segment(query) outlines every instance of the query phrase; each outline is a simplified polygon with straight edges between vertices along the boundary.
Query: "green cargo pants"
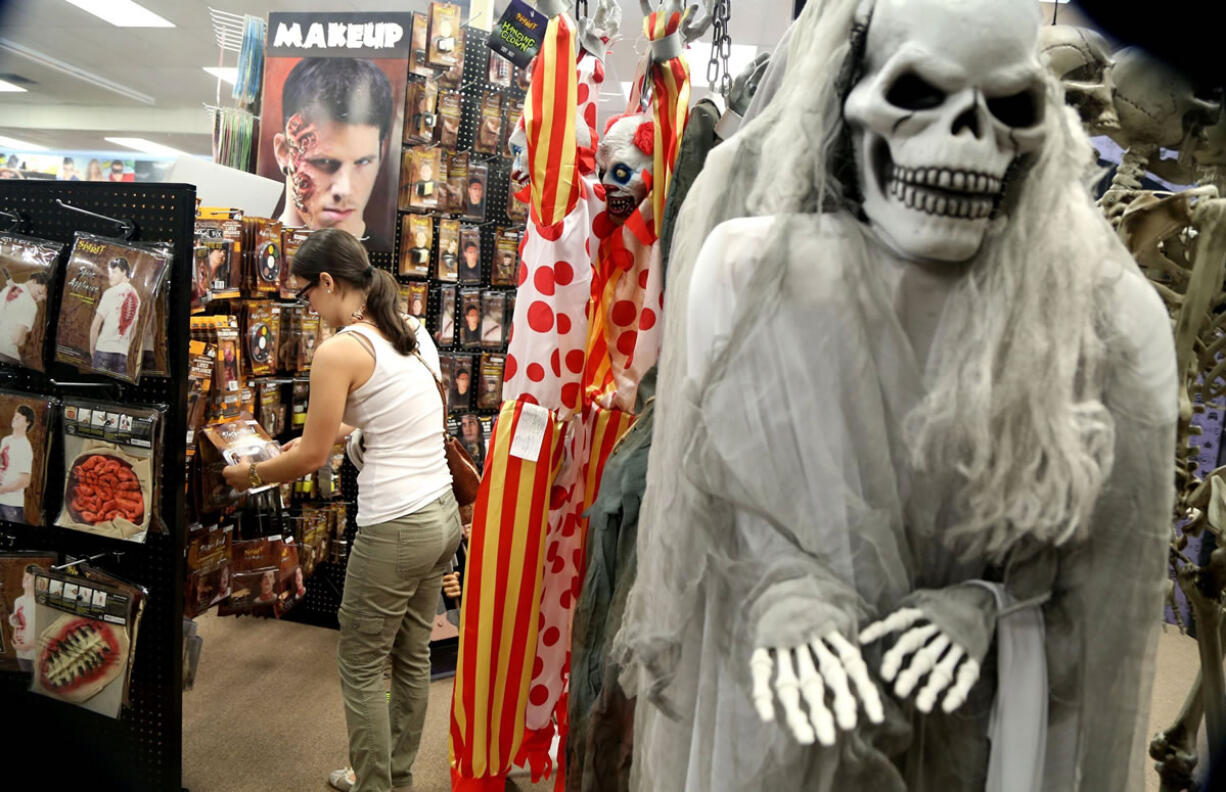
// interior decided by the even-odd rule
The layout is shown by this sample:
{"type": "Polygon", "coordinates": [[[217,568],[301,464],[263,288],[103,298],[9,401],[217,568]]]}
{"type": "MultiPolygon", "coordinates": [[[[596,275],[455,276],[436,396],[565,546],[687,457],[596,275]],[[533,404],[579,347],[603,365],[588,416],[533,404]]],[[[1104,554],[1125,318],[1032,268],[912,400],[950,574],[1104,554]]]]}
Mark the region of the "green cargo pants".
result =
{"type": "Polygon", "coordinates": [[[350,761],[358,781],[351,792],[383,792],[412,786],[412,766],[418,752],[426,711],[430,681],[429,639],[441,589],[441,581],[461,540],[462,527],[455,498],[450,491],[418,512],[391,521],[360,528],[349,557],[344,592],[338,616],[340,627],[338,662],[348,730],[350,761]],[[384,669],[389,653],[392,659],[392,683],[389,701],[384,684],[384,669]]]}

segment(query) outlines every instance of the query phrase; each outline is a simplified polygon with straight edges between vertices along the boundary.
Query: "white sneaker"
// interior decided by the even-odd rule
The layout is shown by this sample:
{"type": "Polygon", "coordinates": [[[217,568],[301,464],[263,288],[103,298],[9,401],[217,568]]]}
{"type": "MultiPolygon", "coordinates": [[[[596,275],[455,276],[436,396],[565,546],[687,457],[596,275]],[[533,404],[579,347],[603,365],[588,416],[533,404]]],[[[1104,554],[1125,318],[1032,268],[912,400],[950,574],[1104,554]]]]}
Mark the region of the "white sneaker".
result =
{"type": "Polygon", "coordinates": [[[333,788],[344,792],[348,792],[352,787],[356,785],[356,777],[352,768],[347,767],[332,772],[329,776],[329,783],[333,788]]]}

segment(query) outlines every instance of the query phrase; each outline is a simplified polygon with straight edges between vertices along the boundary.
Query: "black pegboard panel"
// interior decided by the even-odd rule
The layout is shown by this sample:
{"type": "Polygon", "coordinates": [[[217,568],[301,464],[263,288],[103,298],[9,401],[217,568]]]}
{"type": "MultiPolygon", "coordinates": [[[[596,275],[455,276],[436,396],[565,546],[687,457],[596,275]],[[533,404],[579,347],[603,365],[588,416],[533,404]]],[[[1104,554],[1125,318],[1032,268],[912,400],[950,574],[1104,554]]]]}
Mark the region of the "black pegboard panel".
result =
{"type": "MultiPolygon", "coordinates": [[[[51,550],[77,557],[122,550],[122,557],[99,560],[96,565],[147,587],[149,595],[138,638],[131,679],[131,705],[117,721],[28,692],[28,679],[5,674],[0,680],[0,709],[19,715],[5,736],[5,755],[16,758],[45,755],[50,750],[65,750],[64,760],[25,779],[18,768],[36,764],[25,760],[11,763],[3,787],[16,789],[41,787],[163,791],[180,791],[182,736],[182,627],[185,535],[183,490],[186,428],[187,378],[143,378],[138,386],[80,373],[57,363],[45,375],[19,370],[0,371],[0,385],[60,397],[81,396],[139,404],[163,404],[169,407],[164,426],[164,463],[161,471],[162,513],[170,534],[150,534],[146,544],[119,541],[54,527],[33,528],[4,523],[21,548],[51,550]]],[[[19,212],[28,219],[28,234],[68,243],[76,230],[115,235],[116,225],[57,206],[56,199],[104,215],[136,221],[138,241],[172,242],[174,253],[170,284],[169,366],[176,372],[186,372],[195,199],[195,188],[188,185],[1,181],[0,211],[19,212]]],[[[47,521],[52,522],[59,509],[58,485],[63,479],[63,462],[57,445],[48,464],[47,521]]]]}

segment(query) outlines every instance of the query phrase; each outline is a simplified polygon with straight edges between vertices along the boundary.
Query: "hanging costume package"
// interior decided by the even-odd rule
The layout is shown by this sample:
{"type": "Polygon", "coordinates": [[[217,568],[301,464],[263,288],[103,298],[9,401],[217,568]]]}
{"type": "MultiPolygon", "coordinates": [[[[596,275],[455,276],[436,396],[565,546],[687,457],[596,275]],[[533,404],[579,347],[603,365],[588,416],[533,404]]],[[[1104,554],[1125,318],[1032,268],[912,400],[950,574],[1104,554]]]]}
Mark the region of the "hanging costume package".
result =
{"type": "Polygon", "coordinates": [[[480,228],[469,226],[461,227],[460,236],[460,257],[458,280],[462,283],[474,284],[482,282],[481,245],[480,228]]]}
{"type": "Polygon", "coordinates": [[[439,91],[438,82],[432,79],[427,79],[408,83],[405,109],[404,132],[404,143],[428,143],[434,140],[437,121],[437,104],[439,91]]]}
{"type": "Polygon", "coordinates": [[[50,427],[59,401],[43,396],[0,390],[0,427],[7,428],[0,441],[0,490],[8,490],[0,492],[0,520],[40,527],[44,524],[44,505],[46,498],[46,474],[51,445],[50,427]]]}
{"type": "MultiPolygon", "coordinates": [[[[221,472],[225,467],[246,462],[257,463],[272,459],[280,454],[280,445],[273,440],[259,423],[247,415],[237,419],[216,423],[205,428],[204,435],[208,441],[201,449],[202,491],[213,496],[205,503],[206,511],[214,511],[223,508],[230,500],[230,489],[221,472]]],[[[266,485],[247,491],[248,496],[274,488],[275,484],[266,485]]]]}
{"type": "MultiPolygon", "coordinates": [[[[82,588],[96,589],[88,598],[97,599],[96,588],[110,589],[127,598],[128,616],[128,635],[133,651],[129,652],[122,696],[123,707],[130,707],[130,692],[131,670],[136,657],[134,648],[138,642],[139,630],[149,593],[146,587],[93,565],[86,559],[79,559],[71,555],[66,555],[65,562],[73,565],[67,567],[65,571],[68,575],[81,579],[82,588]]],[[[86,599],[79,590],[78,599],[82,601],[86,599]]]]}
{"type": "Polygon", "coordinates": [[[247,218],[246,222],[250,224],[250,243],[246,249],[250,254],[249,265],[253,275],[254,293],[260,296],[272,296],[278,292],[285,264],[282,245],[283,228],[280,221],[263,218],[247,218]]]}
{"type": "Polygon", "coordinates": [[[154,301],[169,268],[170,256],[163,247],[138,247],[79,232],[75,239],[64,282],[57,329],[56,360],[75,366],[82,371],[102,374],[133,383],[140,380],[144,331],[154,315],[154,301]]]}
{"type": "Polygon", "coordinates": [[[40,372],[45,371],[46,349],[47,305],[58,284],[58,263],[65,245],[8,233],[0,233],[0,348],[0,363],[22,366],[40,372]]]}
{"type": "Polygon", "coordinates": [[[64,401],[63,427],[65,474],[63,508],[55,523],[61,527],[130,541],[143,542],[158,510],[156,478],[161,474],[156,468],[161,455],[154,450],[160,443],[160,413],[155,409],[70,399],[64,401]]]}
{"type": "Polygon", "coordinates": [[[185,615],[193,618],[205,612],[230,595],[231,579],[231,561],[233,525],[214,524],[207,527],[196,525],[189,531],[187,561],[187,577],[184,604],[185,615]]]}
{"type": "Polygon", "coordinates": [[[35,625],[35,575],[46,573],[57,560],[56,554],[41,552],[0,553],[0,672],[32,672],[36,656],[37,636],[35,625]]]}
{"type": "Polygon", "coordinates": [[[280,617],[306,594],[296,543],[292,540],[276,535],[250,540],[234,541],[232,545],[232,579],[230,596],[219,605],[218,615],[254,612],[280,617]]]}
{"type": "Polygon", "coordinates": [[[276,367],[276,351],[279,347],[281,306],[269,301],[249,301],[244,306],[244,325],[243,338],[246,349],[245,359],[249,361],[249,373],[255,376],[264,376],[272,373],[276,367]]]}
{"type": "Polygon", "coordinates": [[[414,147],[405,151],[404,156],[407,168],[401,177],[405,185],[402,191],[401,208],[419,211],[428,211],[438,208],[440,201],[441,185],[446,181],[441,159],[441,151],[433,147],[414,147]]]}
{"type": "Polygon", "coordinates": [[[486,196],[489,168],[485,163],[470,162],[467,183],[465,189],[465,202],[463,210],[463,218],[480,223],[486,220],[486,196]]]}
{"type": "MultiPolygon", "coordinates": [[[[142,375],[165,377],[170,376],[168,359],[169,349],[168,334],[169,330],[170,270],[168,265],[166,276],[159,283],[153,301],[153,312],[143,334],[142,345],[142,375]]],[[[173,260],[173,251],[169,244],[157,243],[153,246],[164,250],[168,261],[173,260]]]]}
{"type": "Polygon", "coordinates": [[[461,289],[460,294],[460,345],[470,349],[477,349],[482,346],[481,327],[482,308],[481,293],[479,289],[461,289]]]}
{"type": "MultiPolygon", "coordinates": [[[[482,297],[482,311],[481,330],[482,346],[487,349],[501,349],[505,344],[505,329],[504,322],[506,303],[506,297],[503,292],[491,291],[485,291],[482,297]]],[[[490,409],[497,409],[497,402],[490,409]]]]}
{"type": "Polygon", "coordinates": [[[429,278],[430,258],[433,241],[433,219],[427,215],[407,214],[402,217],[401,248],[400,275],[416,278],[429,278]]]}
{"type": "Polygon", "coordinates": [[[208,248],[210,299],[228,299],[242,296],[243,210],[220,207],[202,207],[197,209],[195,231],[197,245],[208,248]]]}
{"type": "Polygon", "coordinates": [[[470,156],[468,152],[456,152],[451,157],[449,165],[447,188],[448,193],[446,206],[448,213],[457,214],[464,212],[467,205],[467,199],[466,192],[468,185],[470,156]]]}
{"type": "Polygon", "coordinates": [[[413,13],[409,73],[416,76],[427,77],[434,77],[436,73],[428,62],[429,18],[426,13],[413,13]]]}
{"type": "Polygon", "coordinates": [[[444,89],[457,91],[461,88],[463,81],[463,69],[465,53],[466,29],[461,27],[456,38],[455,65],[438,76],[439,86],[444,89]]]}
{"type": "Polygon", "coordinates": [[[480,389],[478,393],[477,408],[483,410],[497,410],[501,403],[505,360],[505,356],[486,353],[481,356],[481,376],[480,389]]]}
{"type": "Polygon", "coordinates": [[[424,319],[427,311],[428,289],[428,284],[424,283],[414,283],[409,285],[409,302],[406,314],[419,319],[424,319]]]}
{"type": "Polygon", "coordinates": [[[135,639],[131,597],[119,589],[62,572],[51,572],[35,574],[35,630],[38,636],[31,691],[117,719],[121,711],[129,678],[135,639]]]}
{"type": "Polygon", "coordinates": [[[473,395],[473,360],[471,355],[458,355],[453,358],[452,367],[452,377],[449,391],[448,406],[448,412],[466,412],[472,409],[473,395]]]}

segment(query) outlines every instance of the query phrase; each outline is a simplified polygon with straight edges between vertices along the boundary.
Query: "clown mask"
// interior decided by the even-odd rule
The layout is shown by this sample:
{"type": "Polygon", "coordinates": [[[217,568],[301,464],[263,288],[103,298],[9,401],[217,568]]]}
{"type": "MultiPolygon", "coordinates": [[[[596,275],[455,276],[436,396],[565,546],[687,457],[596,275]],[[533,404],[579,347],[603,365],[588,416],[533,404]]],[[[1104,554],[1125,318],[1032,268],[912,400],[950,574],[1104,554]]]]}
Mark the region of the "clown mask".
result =
{"type": "Polygon", "coordinates": [[[619,223],[625,221],[647,197],[652,172],[654,124],[646,114],[631,114],[612,119],[596,151],[596,162],[601,181],[605,188],[609,217],[619,223]]]}

